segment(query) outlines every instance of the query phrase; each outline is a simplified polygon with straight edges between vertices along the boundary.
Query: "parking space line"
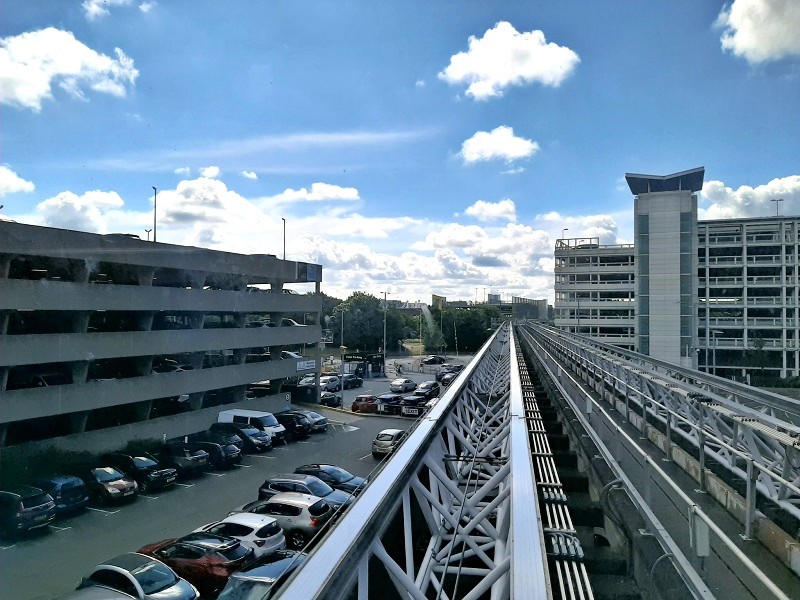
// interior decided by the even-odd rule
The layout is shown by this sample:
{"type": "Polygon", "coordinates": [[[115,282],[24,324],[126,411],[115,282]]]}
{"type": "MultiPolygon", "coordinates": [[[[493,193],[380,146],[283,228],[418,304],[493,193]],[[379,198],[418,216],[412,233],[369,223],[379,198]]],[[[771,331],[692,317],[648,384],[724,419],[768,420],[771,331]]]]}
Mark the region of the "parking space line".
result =
{"type": "Polygon", "coordinates": [[[187,484],[175,482],[175,486],[176,485],[187,488],[194,487],[195,484],[187,484]]]}
{"type": "MultiPolygon", "coordinates": [[[[277,458],[273,456],[262,455],[251,455],[251,458],[273,459],[277,458]]],[[[244,466],[246,465],[241,465],[244,466]]]]}
{"type": "Polygon", "coordinates": [[[237,468],[251,468],[251,465],[239,464],[235,465],[233,465],[237,468]]]}
{"type": "Polygon", "coordinates": [[[56,530],[57,531],[62,531],[67,530],[72,528],[70,526],[66,527],[59,527],[54,525],[50,525],[51,528],[56,530]]]}
{"type": "Polygon", "coordinates": [[[150,500],[154,500],[158,499],[158,497],[146,495],[141,493],[140,492],[139,497],[144,498],[150,500]]]}
{"type": "Polygon", "coordinates": [[[92,507],[86,507],[88,511],[89,510],[90,510],[103,513],[107,515],[112,515],[117,513],[121,511],[119,509],[115,511],[109,511],[92,507]]]}
{"type": "Polygon", "coordinates": [[[209,472],[208,475],[216,476],[217,477],[222,477],[226,475],[223,473],[217,473],[209,472]]]}
{"type": "Polygon", "coordinates": [[[9,546],[0,546],[0,550],[4,550],[12,548],[16,546],[16,544],[13,544],[9,546]]]}
{"type": "Polygon", "coordinates": [[[369,454],[359,458],[358,460],[362,460],[371,456],[371,454],[369,454]]]}

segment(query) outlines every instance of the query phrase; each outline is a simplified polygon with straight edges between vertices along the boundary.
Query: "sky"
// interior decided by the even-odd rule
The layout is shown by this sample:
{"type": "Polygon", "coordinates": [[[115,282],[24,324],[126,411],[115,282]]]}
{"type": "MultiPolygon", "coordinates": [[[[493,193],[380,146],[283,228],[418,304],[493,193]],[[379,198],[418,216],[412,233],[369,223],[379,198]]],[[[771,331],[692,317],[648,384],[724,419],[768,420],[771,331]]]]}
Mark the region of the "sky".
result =
{"type": "Polygon", "coordinates": [[[699,204],[700,219],[774,215],[779,197],[781,215],[800,215],[800,1],[788,0],[525,1],[375,1],[3,0],[0,50],[0,219],[100,233],[134,233],[147,240],[153,225],[154,186],[157,190],[157,241],[237,252],[284,255],[284,222],[286,258],[323,264],[323,292],[343,299],[356,290],[412,302],[440,294],[452,300],[483,300],[487,293],[553,300],[553,247],[559,237],[598,237],[602,243],[631,243],[633,198],[623,178],[626,172],[664,175],[701,166],[707,170],[699,204]]]}

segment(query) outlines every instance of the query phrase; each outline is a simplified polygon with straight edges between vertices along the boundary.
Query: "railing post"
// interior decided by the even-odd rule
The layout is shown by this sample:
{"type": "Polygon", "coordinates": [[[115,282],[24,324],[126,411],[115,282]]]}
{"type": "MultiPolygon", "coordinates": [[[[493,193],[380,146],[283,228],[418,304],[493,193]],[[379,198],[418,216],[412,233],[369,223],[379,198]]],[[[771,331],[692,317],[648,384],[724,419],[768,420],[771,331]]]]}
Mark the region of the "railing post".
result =
{"type": "Polygon", "coordinates": [[[706,493],[705,455],[705,434],[704,429],[705,407],[703,402],[699,400],[699,421],[698,436],[699,458],[699,488],[694,491],[699,493],[706,493]]]}
{"type": "Polygon", "coordinates": [[[741,539],[748,541],[753,541],[753,528],[755,519],[756,505],[756,495],[757,471],[752,458],[748,458],[747,463],[747,478],[746,501],[745,532],[741,539]]]}
{"type": "Polygon", "coordinates": [[[666,424],[667,456],[661,460],[667,462],[671,462],[672,460],[672,418],[672,413],[667,406],[666,424]]]}

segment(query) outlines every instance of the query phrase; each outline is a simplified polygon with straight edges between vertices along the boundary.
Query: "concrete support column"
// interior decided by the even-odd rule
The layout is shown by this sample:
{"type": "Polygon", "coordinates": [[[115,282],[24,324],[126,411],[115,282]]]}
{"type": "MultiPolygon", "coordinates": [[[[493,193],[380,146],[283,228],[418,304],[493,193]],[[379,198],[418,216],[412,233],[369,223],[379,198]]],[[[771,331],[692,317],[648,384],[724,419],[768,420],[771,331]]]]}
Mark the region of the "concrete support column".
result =
{"type": "Polygon", "coordinates": [[[79,411],[81,412],[71,413],[70,416],[71,433],[82,433],[86,431],[86,427],[89,413],[89,411],[79,411]]]}
{"type": "Polygon", "coordinates": [[[246,349],[242,348],[238,348],[233,350],[233,356],[234,364],[240,365],[245,363],[246,353],[246,349]]]}
{"type": "Polygon", "coordinates": [[[3,423],[1,424],[0,425],[0,447],[1,447],[5,446],[5,442],[7,434],[8,428],[9,423],[3,423]]]}
{"type": "Polygon", "coordinates": [[[203,271],[187,271],[186,273],[189,285],[193,289],[202,289],[205,285],[208,273],[203,271]]]}
{"type": "Polygon", "coordinates": [[[246,387],[244,384],[239,386],[235,386],[232,390],[232,396],[233,402],[241,402],[245,400],[246,387]]]}
{"type": "Polygon", "coordinates": [[[7,332],[10,315],[10,311],[0,311],[0,335],[5,335],[7,332]]]}
{"type": "Polygon", "coordinates": [[[88,329],[88,325],[91,313],[88,311],[75,311],[71,314],[72,324],[72,333],[86,333],[88,329]]]}
{"type": "Polygon", "coordinates": [[[199,370],[203,368],[203,365],[205,354],[204,352],[192,352],[190,358],[189,363],[195,370],[199,370]]]}
{"type": "Polygon", "coordinates": [[[9,371],[9,367],[0,367],[0,391],[5,391],[7,383],[8,375],[9,371]]]}
{"type": "Polygon", "coordinates": [[[145,311],[137,313],[137,326],[139,331],[151,331],[154,319],[154,311],[145,311]]]}
{"type": "Polygon", "coordinates": [[[136,402],[133,408],[136,422],[149,420],[149,416],[152,408],[153,400],[146,400],[144,401],[136,402]]]}
{"type": "Polygon", "coordinates": [[[197,313],[191,313],[187,318],[192,329],[203,329],[204,325],[205,312],[199,312],[197,313]]]}
{"type": "Polygon", "coordinates": [[[9,273],[10,269],[11,256],[7,254],[0,254],[0,279],[4,279],[8,278],[9,273]]]}
{"type": "Polygon", "coordinates": [[[86,382],[88,373],[89,361],[73,361],[68,364],[72,375],[72,384],[80,383],[81,384],[86,382]]]}
{"type": "Polygon", "coordinates": [[[234,322],[237,328],[241,328],[245,327],[246,321],[246,314],[244,313],[238,312],[234,314],[234,322]]]}
{"type": "Polygon", "coordinates": [[[155,270],[154,268],[140,267],[136,270],[136,274],[138,281],[139,286],[149,287],[152,286],[155,270]]]}
{"type": "Polygon", "coordinates": [[[140,356],[135,358],[136,373],[140,376],[145,376],[150,374],[152,370],[153,360],[153,356],[140,356]]]}
{"type": "Polygon", "coordinates": [[[72,279],[75,283],[88,283],[91,270],[87,261],[85,260],[78,263],[75,263],[71,273],[72,279]]]}
{"type": "Polygon", "coordinates": [[[197,410],[202,408],[202,403],[205,392],[197,392],[189,395],[189,400],[187,401],[189,405],[192,410],[197,410]]]}

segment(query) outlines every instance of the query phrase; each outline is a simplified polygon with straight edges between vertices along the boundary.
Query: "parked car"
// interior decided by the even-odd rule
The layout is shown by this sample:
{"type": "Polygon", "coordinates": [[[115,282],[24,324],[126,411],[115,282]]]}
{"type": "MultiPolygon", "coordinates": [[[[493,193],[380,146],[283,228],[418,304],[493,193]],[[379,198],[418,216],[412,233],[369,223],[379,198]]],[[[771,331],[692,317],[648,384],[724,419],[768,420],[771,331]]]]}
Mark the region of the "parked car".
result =
{"type": "Polygon", "coordinates": [[[136,481],[141,492],[146,492],[150,490],[163,488],[174,483],[177,478],[177,470],[160,464],[154,457],[143,452],[134,453],[111,453],[103,455],[100,459],[105,463],[115,467],[136,481]]]}
{"type": "Polygon", "coordinates": [[[134,598],[129,594],[124,593],[100,584],[89,587],[80,589],[58,597],[54,600],[131,600],[134,598]]]}
{"type": "Polygon", "coordinates": [[[266,598],[272,589],[280,586],[304,561],[307,555],[293,550],[281,550],[259,559],[246,569],[233,574],[219,595],[217,600],[242,600],[266,598]]]}
{"type": "Polygon", "coordinates": [[[283,350],[281,353],[281,359],[288,359],[301,360],[305,358],[299,353],[291,351],[283,350]]]}
{"type": "Polygon", "coordinates": [[[349,373],[351,374],[345,374],[343,378],[343,385],[344,389],[348,389],[359,388],[363,386],[363,379],[355,374],[349,373]]]}
{"type": "Polygon", "coordinates": [[[373,395],[365,394],[356,397],[351,405],[351,410],[354,412],[369,413],[373,413],[377,412],[377,406],[376,402],[377,398],[373,395]]]}
{"type": "Polygon", "coordinates": [[[281,326],[302,327],[307,327],[307,325],[301,324],[290,318],[285,317],[281,319],[281,326]]]}
{"type": "Polygon", "coordinates": [[[244,545],[252,549],[256,558],[266,555],[286,547],[286,539],[280,526],[273,517],[243,512],[227,516],[223,520],[207,524],[195,530],[195,532],[206,532],[236,538],[244,545]]]}
{"type": "Polygon", "coordinates": [[[342,398],[341,394],[336,394],[331,392],[324,391],[320,393],[320,398],[319,403],[324,406],[333,407],[338,407],[342,405],[342,398]]]}
{"type": "Polygon", "coordinates": [[[0,532],[4,535],[17,535],[48,526],[56,517],[55,503],[52,497],[42,489],[30,486],[19,486],[4,490],[0,490],[0,532]]]}
{"type": "Polygon", "coordinates": [[[444,363],[441,367],[437,372],[436,377],[436,381],[441,383],[444,376],[449,373],[459,373],[464,367],[464,365],[460,365],[450,364],[444,363]]]}
{"type": "Polygon", "coordinates": [[[349,494],[333,488],[316,477],[310,475],[290,473],[274,476],[266,480],[260,487],[258,493],[258,498],[262,500],[281,492],[295,492],[313,495],[323,499],[336,510],[343,506],[347,507],[353,503],[353,498],[349,494]]]}
{"type": "Polygon", "coordinates": [[[311,433],[321,433],[327,431],[328,424],[328,420],[325,416],[313,411],[302,409],[294,409],[292,412],[301,414],[308,420],[311,425],[311,433]]]}
{"type": "Polygon", "coordinates": [[[412,380],[399,378],[393,380],[390,384],[390,391],[398,393],[404,393],[410,391],[414,391],[417,386],[412,380]]]}
{"type": "Polygon", "coordinates": [[[286,428],[288,439],[294,440],[307,438],[310,435],[312,428],[311,424],[305,416],[294,411],[283,411],[275,414],[276,419],[286,428]]]}
{"type": "Polygon", "coordinates": [[[320,389],[325,391],[336,392],[341,390],[341,382],[339,376],[333,376],[329,375],[327,376],[323,376],[319,378],[319,385],[320,389]]]}
{"type": "Polygon", "coordinates": [[[380,414],[391,414],[395,415],[400,414],[400,403],[402,399],[402,394],[396,393],[386,393],[388,394],[383,394],[377,397],[376,402],[376,412],[380,414]]]}
{"type": "Polygon", "coordinates": [[[445,362],[445,358],[441,356],[435,355],[429,355],[424,358],[420,361],[423,364],[429,365],[442,364],[445,362]]]}
{"type": "Polygon", "coordinates": [[[55,504],[56,517],[82,510],[88,504],[89,498],[86,486],[81,479],[75,476],[63,474],[55,474],[44,477],[40,477],[33,482],[35,486],[41,489],[52,497],[55,504]]]}
{"type": "Polygon", "coordinates": [[[441,381],[442,386],[447,387],[458,377],[458,373],[452,372],[447,372],[442,376],[441,381]]]}
{"type": "Polygon", "coordinates": [[[297,387],[312,387],[316,386],[316,375],[306,375],[301,378],[298,382],[297,387]]]}
{"type": "Polygon", "coordinates": [[[414,392],[414,395],[421,396],[429,400],[430,399],[438,396],[440,392],[441,388],[439,384],[435,381],[425,381],[418,386],[414,392]]]}
{"type": "Polygon", "coordinates": [[[412,396],[406,396],[401,399],[400,406],[400,414],[404,416],[413,417],[417,417],[425,412],[425,407],[428,400],[423,396],[410,395],[412,396]]]}
{"type": "Polygon", "coordinates": [[[88,490],[90,497],[102,504],[118,502],[135,499],[138,493],[138,485],[133,478],[127,476],[117,469],[111,466],[98,466],[93,464],[67,468],[72,474],[82,479],[88,490]]]}
{"type": "Polygon", "coordinates": [[[231,514],[238,512],[249,512],[268,515],[276,519],[285,533],[289,547],[298,549],[305,547],[312,538],[317,535],[332,518],[334,511],[326,501],[316,496],[294,492],[283,492],[274,495],[266,500],[260,500],[246,504],[234,510],[231,514]]]}
{"type": "Polygon", "coordinates": [[[380,432],[372,442],[372,456],[375,458],[381,458],[395,451],[401,442],[406,432],[399,429],[385,429],[380,432]]]}
{"type": "Polygon", "coordinates": [[[241,409],[232,409],[219,412],[218,422],[232,422],[243,426],[249,425],[261,430],[265,431],[270,434],[273,444],[277,443],[286,444],[286,429],[277,421],[272,413],[264,411],[249,410],[241,409]]]}
{"type": "Polygon", "coordinates": [[[208,453],[209,457],[209,465],[214,469],[228,469],[241,462],[242,458],[241,450],[235,444],[222,444],[214,442],[198,440],[199,441],[190,440],[188,447],[190,451],[202,450],[208,453]]]}
{"type": "Polygon", "coordinates": [[[222,429],[216,430],[210,430],[203,432],[201,432],[193,436],[189,436],[190,441],[207,441],[223,445],[233,445],[238,448],[241,452],[244,448],[244,441],[236,432],[222,429]]]}
{"type": "Polygon", "coordinates": [[[208,453],[200,449],[192,449],[191,442],[169,441],[156,449],[154,453],[157,458],[164,464],[175,468],[179,477],[195,477],[200,475],[208,467],[209,461],[209,457],[208,453]]]}
{"type": "Polygon", "coordinates": [[[107,588],[128,594],[139,600],[197,600],[200,596],[198,590],[190,583],[176,574],[171,568],[156,558],[135,552],[129,552],[105,561],[97,566],[86,576],[82,578],[77,590],[100,587],[107,588]]]}
{"type": "Polygon", "coordinates": [[[349,494],[359,494],[369,481],[366,479],[352,474],[338,466],[327,464],[306,464],[295,469],[294,473],[312,475],[316,477],[333,488],[349,494]]]}
{"type": "Polygon", "coordinates": [[[178,539],[169,539],[142,547],[140,553],[157,558],[169,566],[180,576],[192,583],[198,590],[202,598],[213,598],[223,587],[232,573],[250,564],[253,559],[253,551],[234,538],[207,533],[193,533],[178,539]]]}
{"type": "Polygon", "coordinates": [[[251,453],[262,453],[272,449],[272,442],[271,437],[268,433],[249,425],[242,425],[235,423],[218,423],[211,424],[208,431],[221,431],[238,435],[243,440],[243,451],[251,453]]]}

